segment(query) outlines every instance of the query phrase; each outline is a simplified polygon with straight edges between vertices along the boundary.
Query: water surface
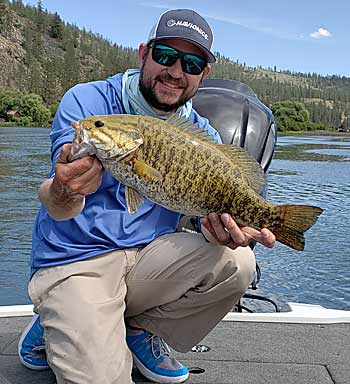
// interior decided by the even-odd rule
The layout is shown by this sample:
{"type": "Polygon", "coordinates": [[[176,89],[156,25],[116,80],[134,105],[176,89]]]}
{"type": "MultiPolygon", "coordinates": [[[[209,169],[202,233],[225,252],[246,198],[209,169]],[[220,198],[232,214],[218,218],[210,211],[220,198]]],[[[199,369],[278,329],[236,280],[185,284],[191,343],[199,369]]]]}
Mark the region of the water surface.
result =
{"type": "MultiPolygon", "coordinates": [[[[306,246],[304,252],[294,251],[279,243],[272,251],[261,246],[256,247],[257,258],[262,272],[262,276],[257,293],[273,298],[280,305],[288,301],[319,304],[327,307],[350,310],[350,255],[347,242],[350,224],[350,137],[343,137],[309,136],[311,137],[281,137],[270,170],[268,199],[276,203],[312,204],[323,208],[324,212],[315,226],[306,233],[306,246]]],[[[39,204],[37,197],[37,188],[49,171],[49,130],[38,128],[12,128],[0,128],[0,237],[1,241],[0,256],[0,305],[24,304],[29,303],[26,291],[29,275],[29,261],[32,226],[39,204]]]]}
{"type": "Polygon", "coordinates": [[[287,301],[302,302],[322,305],[326,307],[350,310],[350,253],[347,241],[349,232],[350,218],[350,137],[311,137],[283,137],[279,138],[275,157],[271,165],[269,177],[269,188],[268,199],[276,203],[309,204],[319,206],[325,210],[317,222],[306,234],[306,244],[305,251],[301,252],[295,251],[279,243],[272,251],[261,246],[257,246],[257,256],[262,272],[259,294],[264,294],[274,299],[281,304],[287,301]]]}
{"type": "Polygon", "coordinates": [[[40,183],[47,175],[49,171],[49,130],[44,128],[0,128],[0,240],[1,244],[0,251],[0,305],[28,304],[29,300],[27,294],[27,287],[29,275],[29,262],[33,221],[39,206],[37,195],[37,190],[40,183]]]}

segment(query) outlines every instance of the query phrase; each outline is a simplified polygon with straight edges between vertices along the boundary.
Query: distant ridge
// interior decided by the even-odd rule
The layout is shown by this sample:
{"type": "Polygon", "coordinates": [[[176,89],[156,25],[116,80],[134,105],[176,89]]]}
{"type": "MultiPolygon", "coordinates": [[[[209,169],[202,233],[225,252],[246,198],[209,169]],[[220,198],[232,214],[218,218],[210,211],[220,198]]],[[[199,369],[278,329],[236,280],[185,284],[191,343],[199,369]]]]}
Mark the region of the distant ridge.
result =
{"type": "MultiPolygon", "coordinates": [[[[76,83],[103,79],[113,74],[138,66],[136,49],[113,43],[96,33],[80,29],[76,26],[63,21],[57,13],[53,14],[43,9],[40,0],[36,7],[24,5],[21,0],[0,0],[0,60],[2,67],[0,74],[0,89],[8,89],[26,92],[31,92],[41,95],[46,103],[53,104],[58,102],[66,90],[76,83]]],[[[217,52],[218,62],[212,66],[211,77],[239,80],[249,85],[263,102],[269,106],[275,101],[292,100],[303,102],[308,110],[312,121],[334,128],[339,127],[346,117],[350,116],[350,78],[343,76],[324,76],[314,73],[296,73],[289,71],[278,71],[274,68],[265,69],[261,67],[251,68],[237,61],[233,61],[217,52]]]]}

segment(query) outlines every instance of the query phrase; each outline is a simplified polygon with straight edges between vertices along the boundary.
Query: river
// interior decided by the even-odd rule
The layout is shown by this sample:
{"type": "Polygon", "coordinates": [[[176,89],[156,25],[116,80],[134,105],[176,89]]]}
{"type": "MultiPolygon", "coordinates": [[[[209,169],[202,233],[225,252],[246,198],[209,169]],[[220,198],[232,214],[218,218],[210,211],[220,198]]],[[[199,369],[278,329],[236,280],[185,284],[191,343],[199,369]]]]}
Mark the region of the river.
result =
{"type": "MultiPolygon", "coordinates": [[[[270,168],[268,198],[271,202],[282,203],[311,204],[325,209],[315,226],[306,233],[306,246],[303,252],[294,251],[279,243],[272,249],[267,249],[259,245],[255,249],[262,274],[257,293],[273,299],[281,306],[287,302],[300,302],[322,305],[329,308],[345,309],[350,310],[350,252],[347,242],[350,225],[350,136],[288,136],[279,138],[275,156],[270,168]]],[[[26,291],[29,275],[29,263],[32,225],[39,205],[36,193],[39,185],[49,172],[49,130],[42,128],[0,128],[0,261],[0,305],[28,304],[29,300],[26,291]]],[[[254,307],[255,303],[248,303],[254,307]]]]}

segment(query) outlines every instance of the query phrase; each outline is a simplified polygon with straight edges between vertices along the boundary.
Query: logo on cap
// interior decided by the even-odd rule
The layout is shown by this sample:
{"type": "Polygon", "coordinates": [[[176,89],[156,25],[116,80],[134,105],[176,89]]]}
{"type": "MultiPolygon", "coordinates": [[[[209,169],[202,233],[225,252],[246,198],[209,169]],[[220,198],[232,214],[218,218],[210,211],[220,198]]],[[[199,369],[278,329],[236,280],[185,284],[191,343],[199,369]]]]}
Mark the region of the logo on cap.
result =
{"type": "Polygon", "coordinates": [[[207,40],[208,40],[208,34],[195,24],[192,23],[187,21],[179,20],[175,21],[174,19],[169,19],[166,24],[169,27],[180,26],[193,29],[194,31],[198,32],[201,36],[207,40]]]}
{"type": "Polygon", "coordinates": [[[174,19],[169,19],[166,24],[168,27],[171,27],[175,25],[176,23],[174,19]]]}

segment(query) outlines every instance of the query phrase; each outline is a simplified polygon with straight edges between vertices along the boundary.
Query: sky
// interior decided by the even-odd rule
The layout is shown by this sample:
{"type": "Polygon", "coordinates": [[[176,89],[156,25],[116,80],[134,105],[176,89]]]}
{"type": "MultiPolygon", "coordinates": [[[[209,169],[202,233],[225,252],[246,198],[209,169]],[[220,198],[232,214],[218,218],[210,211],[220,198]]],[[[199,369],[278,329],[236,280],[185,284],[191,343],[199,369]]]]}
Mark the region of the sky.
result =
{"type": "MultiPolygon", "coordinates": [[[[163,11],[174,8],[191,8],[204,16],[214,31],[214,50],[231,59],[252,66],[260,66],[305,73],[318,73],[322,75],[337,75],[350,77],[350,0],[335,0],[331,1],[321,0],[231,0],[185,0],[86,0],[82,1],[70,0],[42,0],[43,6],[51,13],[57,12],[63,20],[100,34],[112,42],[123,46],[137,48],[141,42],[145,42],[151,28],[163,11]]],[[[24,0],[26,4],[36,5],[37,1],[24,0]]]]}

